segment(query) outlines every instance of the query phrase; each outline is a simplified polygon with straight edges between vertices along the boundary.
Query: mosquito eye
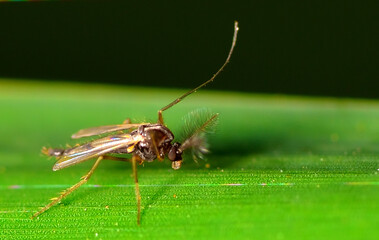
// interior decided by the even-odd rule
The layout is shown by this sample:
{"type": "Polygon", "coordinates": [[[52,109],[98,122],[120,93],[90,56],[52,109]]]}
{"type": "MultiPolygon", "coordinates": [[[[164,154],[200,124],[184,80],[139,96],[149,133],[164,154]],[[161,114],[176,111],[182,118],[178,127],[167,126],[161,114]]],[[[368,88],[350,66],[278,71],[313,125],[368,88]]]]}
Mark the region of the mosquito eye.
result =
{"type": "Polygon", "coordinates": [[[171,161],[175,161],[177,156],[176,152],[176,148],[175,147],[171,147],[170,151],[169,149],[168,157],[171,161]]]}

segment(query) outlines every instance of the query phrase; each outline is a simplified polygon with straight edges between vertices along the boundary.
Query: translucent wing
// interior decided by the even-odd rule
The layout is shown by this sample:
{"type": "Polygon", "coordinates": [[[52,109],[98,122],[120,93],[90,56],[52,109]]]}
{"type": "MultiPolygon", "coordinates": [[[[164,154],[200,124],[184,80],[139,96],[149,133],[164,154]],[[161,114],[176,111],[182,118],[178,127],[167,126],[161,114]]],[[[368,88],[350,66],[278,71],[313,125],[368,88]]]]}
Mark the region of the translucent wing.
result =
{"type": "Polygon", "coordinates": [[[139,123],[137,124],[127,124],[109,125],[96,127],[79,130],[78,132],[72,135],[72,138],[75,139],[102,134],[111,132],[123,130],[127,129],[136,128],[142,125],[149,124],[147,123],[139,123]]]}
{"type": "Polygon", "coordinates": [[[74,165],[92,158],[98,157],[115,150],[121,148],[126,148],[128,152],[133,151],[134,147],[138,142],[142,140],[142,135],[132,136],[129,134],[121,134],[119,135],[110,136],[98,139],[80,146],[65,150],[59,158],[55,165],[53,166],[53,170],[55,171],[74,165]]]}

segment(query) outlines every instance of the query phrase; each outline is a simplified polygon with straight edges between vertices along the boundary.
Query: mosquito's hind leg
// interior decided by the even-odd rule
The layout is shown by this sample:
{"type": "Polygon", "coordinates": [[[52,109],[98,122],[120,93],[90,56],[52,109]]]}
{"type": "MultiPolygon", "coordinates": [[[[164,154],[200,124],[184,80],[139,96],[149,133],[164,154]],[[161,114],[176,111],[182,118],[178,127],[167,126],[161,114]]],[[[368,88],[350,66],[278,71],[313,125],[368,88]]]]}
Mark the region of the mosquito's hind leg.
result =
{"type": "Polygon", "coordinates": [[[137,162],[141,162],[141,161],[137,155],[133,155],[132,158],[133,175],[135,183],[135,190],[137,205],[137,224],[140,225],[140,221],[141,205],[141,197],[139,187],[137,171],[137,162]]]}
{"type": "Polygon", "coordinates": [[[63,191],[59,197],[54,198],[50,199],[53,201],[47,205],[40,210],[40,211],[36,213],[31,217],[32,219],[36,217],[46,211],[53,206],[58,203],[64,198],[68,195],[87,182],[103,158],[101,155],[96,161],[92,168],[91,169],[87,174],[83,176],[79,182],[71,187],[63,191]]]}
{"type": "MultiPolygon", "coordinates": [[[[124,120],[122,124],[131,124],[131,122],[130,118],[128,118],[124,120]]],[[[122,131],[118,131],[118,133],[123,134],[121,133],[125,133],[122,131]]],[[[130,129],[128,130],[127,131],[127,132],[131,132],[131,129],[130,129]]]]}
{"type": "Polygon", "coordinates": [[[132,123],[130,119],[131,118],[128,118],[124,120],[123,123],[124,124],[131,124],[132,123]]]}

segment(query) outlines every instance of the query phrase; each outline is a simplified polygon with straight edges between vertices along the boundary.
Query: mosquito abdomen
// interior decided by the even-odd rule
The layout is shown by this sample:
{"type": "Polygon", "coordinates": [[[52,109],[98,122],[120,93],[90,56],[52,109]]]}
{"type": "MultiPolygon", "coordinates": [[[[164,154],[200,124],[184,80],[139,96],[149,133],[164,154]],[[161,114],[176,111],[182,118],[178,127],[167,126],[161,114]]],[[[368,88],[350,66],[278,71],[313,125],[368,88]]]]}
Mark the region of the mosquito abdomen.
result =
{"type": "Polygon", "coordinates": [[[41,151],[44,154],[48,156],[59,157],[64,153],[64,149],[53,148],[49,148],[43,147],[41,151]]]}

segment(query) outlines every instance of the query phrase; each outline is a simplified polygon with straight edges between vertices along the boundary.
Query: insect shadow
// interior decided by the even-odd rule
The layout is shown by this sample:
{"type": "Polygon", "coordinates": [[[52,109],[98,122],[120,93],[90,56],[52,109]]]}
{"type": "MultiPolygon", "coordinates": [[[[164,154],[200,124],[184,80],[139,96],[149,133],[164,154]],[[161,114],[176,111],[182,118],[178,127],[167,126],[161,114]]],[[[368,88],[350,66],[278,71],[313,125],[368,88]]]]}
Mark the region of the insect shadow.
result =
{"type": "Polygon", "coordinates": [[[155,203],[156,203],[158,199],[166,194],[169,190],[169,185],[175,184],[177,181],[177,175],[173,176],[171,176],[169,180],[167,178],[165,181],[164,185],[162,185],[155,187],[156,191],[155,192],[152,196],[150,194],[150,196],[144,205],[144,206],[141,210],[141,217],[145,216],[150,210],[150,206],[155,203]]]}

